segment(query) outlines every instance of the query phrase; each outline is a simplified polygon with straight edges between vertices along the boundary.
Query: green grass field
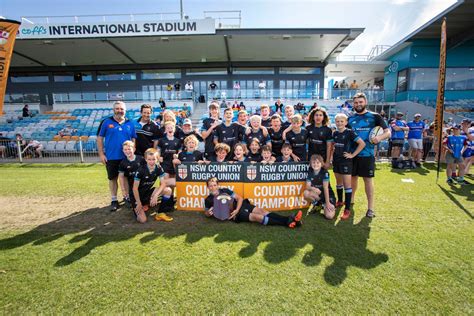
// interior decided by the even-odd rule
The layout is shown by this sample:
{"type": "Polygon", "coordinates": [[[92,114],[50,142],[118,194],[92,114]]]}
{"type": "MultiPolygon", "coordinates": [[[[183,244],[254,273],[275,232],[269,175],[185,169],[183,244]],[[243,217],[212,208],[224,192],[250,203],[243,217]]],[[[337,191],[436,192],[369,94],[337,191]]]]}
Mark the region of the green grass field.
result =
{"type": "Polygon", "coordinates": [[[473,314],[474,204],[473,185],[464,187],[446,185],[444,173],[437,185],[434,165],[415,171],[393,172],[385,165],[379,165],[376,177],[376,218],[370,221],[364,217],[366,204],[364,191],[358,191],[354,217],[348,222],[328,221],[318,214],[305,217],[303,227],[294,230],[244,223],[240,224],[224,223],[206,219],[201,213],[175,212],[172,224],[152,221],[143,225],[134,223],[130,211],[123,209],[116,213],[109,213],[105,169],[98,165],[24,166],[0,164],[0,196],[2,215],[0,222],[0,314],[44,313],[48,314],[77,313],[83,314],[116,313],[268,314],[272,313],[399,314],[473,314]],[[404,183],[401,179],[412,179],[415,183],[404,183]],[[74,210],[71,214],[60,216],[69,209],[74,210]],[[17,200],[21,207],[14,206],[17,200]]]}

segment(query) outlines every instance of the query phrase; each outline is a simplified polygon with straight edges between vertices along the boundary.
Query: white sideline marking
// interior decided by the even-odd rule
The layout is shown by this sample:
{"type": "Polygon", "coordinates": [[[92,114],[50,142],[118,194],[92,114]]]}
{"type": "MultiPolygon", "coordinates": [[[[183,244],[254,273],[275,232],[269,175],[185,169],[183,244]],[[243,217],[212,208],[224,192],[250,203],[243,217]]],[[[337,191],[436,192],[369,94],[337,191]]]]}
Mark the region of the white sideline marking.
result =
{"type": "Polygon", "coordinates": [[[409,178],[407,179],[401,179],[402,182],[407,183],[415,183],[415,181],[413,179],[409,178]]]}

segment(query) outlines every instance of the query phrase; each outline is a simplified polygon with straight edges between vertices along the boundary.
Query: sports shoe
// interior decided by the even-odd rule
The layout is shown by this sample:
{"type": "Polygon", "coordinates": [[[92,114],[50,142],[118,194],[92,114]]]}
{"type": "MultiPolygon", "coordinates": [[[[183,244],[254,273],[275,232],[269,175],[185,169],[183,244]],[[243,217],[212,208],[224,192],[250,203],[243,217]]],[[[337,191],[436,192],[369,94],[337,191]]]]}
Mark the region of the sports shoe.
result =
{"type": "Polygon", "coordinates": [[[164,213],[160,213],[156,215],[155,218],[156,221],[162,221],[169,222],[173,221],[173,218],[168,216],[164,213]]]}
{"type": "Polygon", "coordinates": [[[340,201],[337,201],[335,205],[336,209],[337,208],[344,206],[344,202],[340,201]]]}
{"type": "Polygon", "coordinates": [[[368,211],[367,209],[366,216],[366,217],[371,218],[375,217],[375,215],[374,211],[369,209],[368,211]]]}
{"type": "Polygon", "coordinates": [[[470,183],[464,180],[458,180],[457,183],[461,185],[469,185],[470,183]]]}
{"type": "Polygon", "coordinates": [[[131,202],[129,197],[125,197],[123,201],[125,205],[127,208],[131,208],[131,202]]]}
{"type": "Polygon", "coordinates": [[[454,184],[454,182],[452,178],[448,178],[450,179],[447,179],[446,183],[447,181],[447,184],[453,185],[451,184],[454,184]]]}
{"type": "Polygon", "coordinates": [[[119,205],[118,201],[112,201],[111,203],[111,207],[110,211],[113,212],[117,211],[119,207],[119,205]]]}
{"type": "Polygon", "coordinates": [[[315,207],[315,205],[311,203],[307,210],[307,214],[308,216],[311,212],[312,214],[312,212],[315,207]]]}
{"type": "Polygon", "coordinates": [[[345,220],[349,219],[350,215],[351,215],[351,211],[349,209],[345,209],[343,212],[342,217],[341,215],[341,220],[345,220]]]}

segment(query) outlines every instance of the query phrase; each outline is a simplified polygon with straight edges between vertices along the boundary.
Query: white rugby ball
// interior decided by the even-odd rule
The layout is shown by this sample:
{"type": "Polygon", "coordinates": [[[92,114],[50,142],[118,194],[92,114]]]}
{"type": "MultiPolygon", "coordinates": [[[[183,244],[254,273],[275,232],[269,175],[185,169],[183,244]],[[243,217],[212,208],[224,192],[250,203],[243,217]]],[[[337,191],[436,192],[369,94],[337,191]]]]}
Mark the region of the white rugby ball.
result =
{"type": "Polygon", "coordinates": [[[382,127],[378,126],[377,126],[373,128],[372,128],[369,133],[369,142],[373,144],[372,139],[375,137],[383,134],[383,130],[382,127]]]}

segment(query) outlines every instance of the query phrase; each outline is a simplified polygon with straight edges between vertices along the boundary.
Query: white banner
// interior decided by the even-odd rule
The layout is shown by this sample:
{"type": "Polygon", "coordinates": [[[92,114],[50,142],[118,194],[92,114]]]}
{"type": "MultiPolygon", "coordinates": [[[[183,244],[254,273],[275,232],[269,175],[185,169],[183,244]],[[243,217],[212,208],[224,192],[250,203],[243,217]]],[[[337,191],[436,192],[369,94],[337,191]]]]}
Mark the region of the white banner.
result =
{"type": "Polygon", "coordinates": [[[90,23],[52,24],[23,24],[18,31],[17,39],[43,39],[66,38],[83,38],[106,37],[150,36],[182,35],[203,34],[215,34],[215,19],[204,19],[200,20],[159,21],[155,22],[124,22],[90,23]]]}

